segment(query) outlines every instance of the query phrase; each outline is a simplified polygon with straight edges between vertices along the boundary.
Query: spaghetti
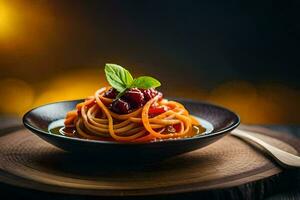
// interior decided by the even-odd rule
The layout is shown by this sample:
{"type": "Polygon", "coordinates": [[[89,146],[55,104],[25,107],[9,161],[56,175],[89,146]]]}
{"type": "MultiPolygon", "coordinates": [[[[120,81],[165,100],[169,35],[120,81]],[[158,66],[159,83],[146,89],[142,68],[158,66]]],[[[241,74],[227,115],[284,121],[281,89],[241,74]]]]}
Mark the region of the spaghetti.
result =
{"type": "Polygon", "coordinates": [[[65,121],[65,127],[75,129],[79,137],[94,140],[111,140],[123,142],[146,142],[158,139],[163,139],[193,137],[196,133],[195,128],[200,125],[196,119],[190,115],[183,105],[175,101],[169,101],[157,95],[150,99],[143,105],[134,109],[130,112],[125,114],[116,113],[111,108],[113,101],[113,99],[105,97],[105,93],[112,88],[104,87],[95,92],[94,96],[87,98],[84,102],[77,104],[76,109],[67,113],[65,121]]]}

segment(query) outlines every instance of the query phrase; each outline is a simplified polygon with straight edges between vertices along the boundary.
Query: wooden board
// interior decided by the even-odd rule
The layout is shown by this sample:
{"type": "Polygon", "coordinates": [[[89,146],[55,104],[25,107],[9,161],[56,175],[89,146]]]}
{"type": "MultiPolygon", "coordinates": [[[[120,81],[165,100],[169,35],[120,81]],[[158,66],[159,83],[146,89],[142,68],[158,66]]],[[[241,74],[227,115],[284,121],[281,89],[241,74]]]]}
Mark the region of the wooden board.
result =
{"type": "MultiPolygon", "coordinates": [[[[43,191],[76,194],[111,196],[144,195],[164,194],[219,189],[237,186],[270,177],[282,171],[270,158],[252,146],[234,137],[229,135],[217,142],[203,149],[192,152],[158,163],[143,165],[131,163],[122,165],[115,165],[101,162],[101,155],[90,157],[86,155],[76,155],[65,152],[45,142],[27,130],[23,129],[0,136],[0,181],[21,187],[32,188],[43,191]]],[[[265,129],[257,129],[252,132],[268,142],[285,150],[295,154],[300,151],[299,146],[299,140],[274,135],[280,139],[268,137],[269,131],[265,129]]]]}

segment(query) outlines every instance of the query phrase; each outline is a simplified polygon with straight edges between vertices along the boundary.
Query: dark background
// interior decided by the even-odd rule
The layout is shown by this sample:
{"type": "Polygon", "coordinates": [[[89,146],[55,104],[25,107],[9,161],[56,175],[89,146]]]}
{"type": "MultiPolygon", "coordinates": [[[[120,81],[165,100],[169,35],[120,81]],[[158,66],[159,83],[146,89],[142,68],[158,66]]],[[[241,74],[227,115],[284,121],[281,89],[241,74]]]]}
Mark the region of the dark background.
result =
{"type": "Polygon", "coordinates": [[[3,1],[0,5],[0,92],[6,95],[2,99],[0,109],[1,113],[21,114],[29,108],[51,101],[85,97],[104,84],[103,67],[105,63],[116,63],[128,68],[134,75],[145,74],[154,76],[162,82],[162,90],[169,96],[178,96],[208,101],[226,106],[239,113],[244,123],[300,123],[300,118],[297,114],[299,107],[299,46],[300,25],[299,20],[300,1],[156,1],[33,1],[3,1]],[[7,106],[8,101],[12,103],[18,109],[7,106]]]}

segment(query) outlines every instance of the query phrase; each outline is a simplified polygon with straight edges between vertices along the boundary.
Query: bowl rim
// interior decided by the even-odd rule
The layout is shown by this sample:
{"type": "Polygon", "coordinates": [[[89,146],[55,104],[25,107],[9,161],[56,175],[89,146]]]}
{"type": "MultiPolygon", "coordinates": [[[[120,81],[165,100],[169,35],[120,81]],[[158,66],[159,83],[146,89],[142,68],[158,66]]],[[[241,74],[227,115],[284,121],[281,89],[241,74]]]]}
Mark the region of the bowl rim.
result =
{"type": "Polygon", "coordinates": [[[102,141],[71,137],[55,134],[43,130],[35,127],[36,126],[31,125],[27,119],[30,114],[34,111],[46,106],[62,103],[70,103],[78,101],[79,102],[85,99],[78,99],[61,101],[53,102],[41,105],[33,108],[28,111],[23,115],[22,120],[24,126],[32,132],[35,133],[45,134],[46,136],[55,137],[67,140],[71,140],[79,142],[84,142],[100,144],[109,145],[107,144],[114,145],[139,145],[165,143],[173,143],[178,142],[189,141],[206,138],[213,137],[227,133],[238,127],[240,124],[240,119],[239,115],[227,108],[207,102],[203,101],[199,101],[191,99],[171,97],[166,98],[169,99],[181,101],[184,101],[184,103],[201,104],[205,106],[215,107],[216,108],[230,113],[233,117],[233,123],[230,125],[218,131],[214,132],[214,129],[211,133],[203,135],[199,135],[195,137],[185,138],[171,139],[161,140],[150,142],[141,142],[137,143],[129,142],[107,141],[102,141]]]}

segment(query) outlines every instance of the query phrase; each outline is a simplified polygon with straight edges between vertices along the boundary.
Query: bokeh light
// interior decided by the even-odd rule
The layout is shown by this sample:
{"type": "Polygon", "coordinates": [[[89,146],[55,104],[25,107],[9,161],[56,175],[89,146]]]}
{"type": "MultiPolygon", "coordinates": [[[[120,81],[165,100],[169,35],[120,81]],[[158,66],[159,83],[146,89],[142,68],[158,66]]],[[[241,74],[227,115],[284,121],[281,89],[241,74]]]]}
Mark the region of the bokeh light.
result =
{"type": "MultiPolygon", "coordinates": [[[[50,102],[82,98],[93,94],[98,88],[107,85],[103,72],[103,65],[107,62],[117,63],[129,67],[133,74],[137,75],[141,74],[157,76],[163,84],[161,88],[166,96],[193,99],[207,101],[227,107],[238,113],[241,117],[243,123],[257,124],[284,123],[300,123],[300,105],[300,94],[299,87],[295,83],[295,79],[290,80],[290,76],[296,77],[288,67],[283,71],[273,55],[283,55],[282,60],[285,64],[287,59],[292,64],[299,60],[296,54],[293,62],[286,58],[290,57],[287,48],[269,48],[269,56],[265,56],[265,45],[274,44],[272,40],[262,41],[259,34],[265,36],[265,32],[257,30],[255,34],[247,35],[252,28],[234,29],[240,25],[247,26],[253,24],[246,21],[231,21],[233,13],[229,10],[224,19],[228,19],[229,31],[223,29],[223,16],[212,23],[204,19],[201,23],[202,16],[211,20],[216,17],[213,12],[207,12],[204,16],[195,14],[188,24],[177,20],[185,17],[185,13],[171,12],[166,19],[159,15],[159,21],[152,12],[134,11],[144,3],[128,5],[97,1],[90,3],[79,1],[73,2],[71,7],[68,2],[60,1],[34,1],[0,0],[0,114],[15,114],[20,116],[29,109],[50,102]],[[270,70],[277,66],[277,80],[273,76],[273,72],[260,67],[266,64],[270,70]],[[245,40],[241,32],[248,36],[245,40]],[[211,34],[220,31],[220,35],[211,34]],[[235,42],[232,37],[239,37],[235,42]],[[195,29],[181,28],[187,26],[195,29]],[[193,23],[199,23],[199,28],[193,23]],[[215,26],[205,26],[213,23],[215,26]]],[[[294,44],[293,38],[288,36],[284,39],[294,44]]],[[[278,23],[273,23],[272,31],[277,28],[278,23]]],[[[284,41],[279,38],[279,32],[276,41],[284,41]]],[[[166,10],[161,10],[160,14],[164,14],[166,10]]],[[[260,15],[255,22],[260,20],[260,15]]]]}
{"type": "Polygon", "coordinates": [[[58,23],[55,23],[55,17],[53,13],[49,13],[49,10],[39,2],[32,3],[24,1],[16,1],[0,0],[0,49],[8,51],[4,53],[23,54],[38,53],[44,48],[46,44],[50,44],[56,36],[56,34],[61,29],[54,31],[55,27],[59,27],[58,23]]]}
{"type": "Polygon", "coordinates": [[[281,115],[272,115],[272,111],[278,110],[275,105],[272,101],[268,101],[263,94],[259,94],[258,89],[251,84],[247,82],[243,81],[232,81],[223,84],[213,90],[209,98],[209,101],[222,105],[231,109],[239,114],[243,122],[252,123],[266,123],[275,122],[281,119],[281,115]]]}
{"type": "Polygon", "coordinates": [[[0,80],[0,92],[1,96],[0,101],[0,111],[1,113],[14,114],[22,115],[26,110],[30,109],[33,103],[34,99],[34,89],[27,83],[21,80],[15,79],[2,79],[4,80],[0,80]]]}
{"type": "MultiPolygon", "coordinates": [[[[186,98],[190,98],[203,101],[208,101],[231,109],[239,114],[243,123],[252,124],[296,123],[300,122],[298,114],[300,110],[298,104],[300,97],[299,91],[287,87],[279,84],[264,84],[257,86],[245,81],[236,80],[223,83],[218,86],[211,91],[207,91],[201,88],[189,88],[191,89],[182,88],[172,89],[166,92],[167,96],[186,98]]],[[[67,72],[33,86],[21,80],[15,79],[4,79],[0,81],[0,93],[3,94],[0,100],[0,113],[23,115],[25,111],[33,107],[52,102],[84,98],[93,94],[99,88],[107,85],[104,75],[101,67],[97,70],[93,69],[74,70],[73,72],[67,72]]]]}
{"type": "Polygon", "coordinates": [[[213,90],[211,92],[208,100],[214,103],[216,103],[222,105],[231,109],[238,112],[242,119],[247,118],[247,121],[252,122],[256,119],[254,115],[252,115],[254,110],[255,104],[257,97],[257,91],[255,87],[249,83],[244,81],[232,81],[223,84],[219,86],[213,90]]]}
{"type": "Polygon", "coordinates": [[[14,27],[16,26],[15,21],[15,17],[16,17],[14,12],[13,12],[12,8],[0,1],[0,39],[7,39],[7,37],[9,37],[13,34],[15,33],[14,27]]]}
{"type": "Polygon", "coordinates": [[[39,84],[39,92],[36,99],[35,98],[34,106],[38,106],[50,102],[68,100],[84,98],[93,95],[96,90],[103,86],[107,85],[102,72],[100,72],[100,67],[99,70],[76,70],[72,72],[63,73],[58,75],[52,79],[39,84]]]}

